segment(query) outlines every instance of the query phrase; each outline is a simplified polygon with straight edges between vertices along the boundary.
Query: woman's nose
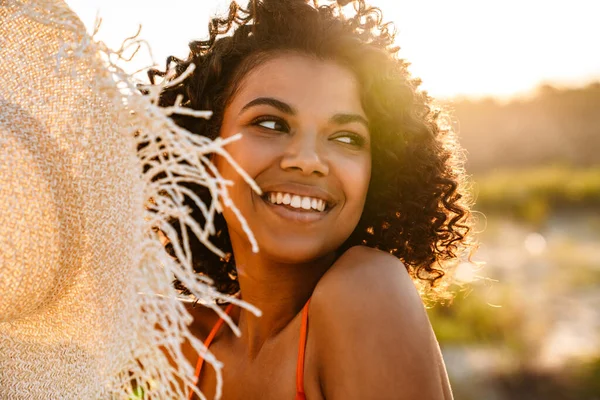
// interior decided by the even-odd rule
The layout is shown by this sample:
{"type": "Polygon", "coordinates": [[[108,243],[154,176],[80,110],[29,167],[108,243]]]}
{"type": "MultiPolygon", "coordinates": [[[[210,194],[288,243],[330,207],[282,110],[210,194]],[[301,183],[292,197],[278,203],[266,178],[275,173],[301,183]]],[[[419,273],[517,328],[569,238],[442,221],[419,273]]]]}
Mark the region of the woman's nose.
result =
{"type": "Polygon", "coordinates": [[[302,134],[296,133],[291,137],[281,161],[281,168],[285,170],[295,170],[305,175],[313,175],[324,176],[328,174],[329,168],[327,163],[323,156],[321,147],[317,134],[302,134]]]}

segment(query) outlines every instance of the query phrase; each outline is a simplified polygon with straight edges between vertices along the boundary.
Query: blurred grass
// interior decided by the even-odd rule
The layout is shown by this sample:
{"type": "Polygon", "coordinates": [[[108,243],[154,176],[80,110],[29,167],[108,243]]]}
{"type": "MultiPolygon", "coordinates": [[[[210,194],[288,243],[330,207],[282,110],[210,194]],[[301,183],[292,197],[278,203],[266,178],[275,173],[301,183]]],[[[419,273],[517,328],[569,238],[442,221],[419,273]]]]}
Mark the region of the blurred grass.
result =
{"type": "Polygon", "coordinates": [[[594,311],[600,288],[600,261],[597,243],[600,232],[600,165],[581,167],[554,165],[518,169],[506,168],[473,175],[473,195],[476,200],[474,209],[483,213],[477,235],[482,244],[479,254],[487,266],[480,272],[485,278],[460,287],[452,303],[446,306],[439,304],[427,310],[436,336],[454,364],[448,364],[449,372],[456,372],[452,383],[458,397],[470,400],[489,399],[600,400],[600,360],[598,352],[577,353],[592,339],[585,336],[588,328],[599,321],[594,311]],[[528,240],[533,234],[542,241],[540,247],[529,247],[528,240]],[[577,333],[580,327],[582,338],[580,343],[577,333]]]}
{"type": "Polygon", "coordinates": [[[474,176],[473,194],[476,199],[476,209],[486,212],[496,212],[505,213],[532,223],[538,223],[546,219],[549,214],[559,208],[592,207],[600,205],[600,166],[584,168],[576,168],[564,166],[547,166],[525,169],[513,170],[507,169],[494,171],[474,176]]]}
{"type": "Polygon", "coordinates": [[[428,309],[428,314],[438,340],[443,344],[500,344],[516,350],[522,347],[521,341],[518,335],[524,318],[523,310],[515,301],[516,297],[511,296],[509,288],[502,288],[499,298],[495,299],[501,301],[501,306],[492,305],[478,292],[473,292],[466,296],[461,294],[457,295],[451,304],[444,305],[440,304],[428,309]]]}
{"type": "Polygon", "coordinates": [[[576,385],[577,391],[581,398],[597,399],[600,398],[600,357],[589,361],[581,366],[577,365],[573,367],[575,378],[576,376],[576,385]]]}

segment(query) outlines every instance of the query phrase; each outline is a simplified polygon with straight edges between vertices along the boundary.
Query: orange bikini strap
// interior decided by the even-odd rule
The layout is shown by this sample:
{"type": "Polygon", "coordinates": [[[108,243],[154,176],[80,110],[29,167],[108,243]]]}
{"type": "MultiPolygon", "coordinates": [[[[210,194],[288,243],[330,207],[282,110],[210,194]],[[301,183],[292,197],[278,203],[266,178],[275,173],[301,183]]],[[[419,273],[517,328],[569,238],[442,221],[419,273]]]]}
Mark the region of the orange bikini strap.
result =
{"type": "MultiPolygon", "coordinates": [[[[307,339],[308,321],[308,310],[310,299],[309,299],[303,308],[298,351],[296,378],[296,400],[307,400],[304,391],[304,367],[306,343],[307,339]]],[[[204,344],[207,349],[223,324],[224,321],[221,317],[214,326],[205,341],[204,344]]],[[[202,356],[200,356],[195,371],[195,382],[198,383],[204,360],[202,356]]],[[[224,312],[229,315],[234,305],[230,303],[224,312]]],[[[192,400],[194,392],[190,391],[188,399],[192,400]]]]}
{"type": "Polygon", "coordinates": [[[304,391],[304,367],[306,344],[307,339],[308,321],[308,309],[310,301],[310,297],[302,311],[302,317],[300,335],[299,345],[298,350],[297,367],[296,376],[296,400],[305,400],[306,398],[304,391]]]}
{"type": "MultiPolygon", "coordinates": [[[[208,349],[214,338],[224,322],[223,318],[221,317],[214,326],[208,336],[204,342],[206,349],[208,349]]],[[[195,383],[197,386],[199,379],[200,373],[204,362],[204,358],[200,354],[198,361],[195,372],[195,383]]],[[[233,304],[230,304],[226,307],[225,312],[228,316],[233,308],[233,304]]],[[[189,395],[188,400],[192,399],[194,393],[192,389],[189,395]]]]}

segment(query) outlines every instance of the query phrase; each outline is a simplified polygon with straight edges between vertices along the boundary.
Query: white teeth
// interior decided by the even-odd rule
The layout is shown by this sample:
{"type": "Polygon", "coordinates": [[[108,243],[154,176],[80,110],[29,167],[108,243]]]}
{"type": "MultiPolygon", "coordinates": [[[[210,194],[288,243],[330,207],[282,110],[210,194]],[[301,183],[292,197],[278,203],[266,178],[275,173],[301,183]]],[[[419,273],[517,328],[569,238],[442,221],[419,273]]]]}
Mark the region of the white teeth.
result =
{"type": "Polygon", "coordinates": [[[300,208],[302,203],[301,197],[297,195],[293,195],[291,199],[291,201],[290,205],[295,208],[300,208]]]}
{"type": "Polygon", "coordinates": [[[282,201],[284,205],[289,205],[291,202],[291,195],[287,193],[286,192],[283,196],[283,200],[282,201]]]}
{"type": "Polygon", "coordinates": [[[317,211],[324,211],[326,207],[326,203],[324,200],[310,197],[306,196],[302,196],[279,192],[270,192],[268,196],[269,201],[274,204],[278,204],[289,205],[294,208],[301,208],[307,210],[313,209],[317,211]]]}
{"type": "Polygon", "coordinates": [[[311,198],[307,197],[303,197],[302,199],[302,203],[301,205],[303,209],[307,210],[311,209],[311,198]]]}

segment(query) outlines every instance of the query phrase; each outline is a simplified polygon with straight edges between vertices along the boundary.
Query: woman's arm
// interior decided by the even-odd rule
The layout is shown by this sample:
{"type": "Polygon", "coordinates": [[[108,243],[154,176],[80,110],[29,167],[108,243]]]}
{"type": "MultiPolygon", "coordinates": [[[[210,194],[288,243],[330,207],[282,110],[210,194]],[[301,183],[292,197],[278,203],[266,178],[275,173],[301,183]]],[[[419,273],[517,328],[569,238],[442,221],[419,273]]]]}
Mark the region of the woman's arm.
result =
{"type": "Polygon", "coordinates": [[[331,268],[319,283],[313,296],[310,319],[319,361],[318,367],[324,397],[329,400],[374,399],[428,400],[450,400],[452,396],[440,350],[423,305],[414,285],[405,268],[399,260],[389,254],[366,247],[355,247],[348,250],[331,268]]]}

